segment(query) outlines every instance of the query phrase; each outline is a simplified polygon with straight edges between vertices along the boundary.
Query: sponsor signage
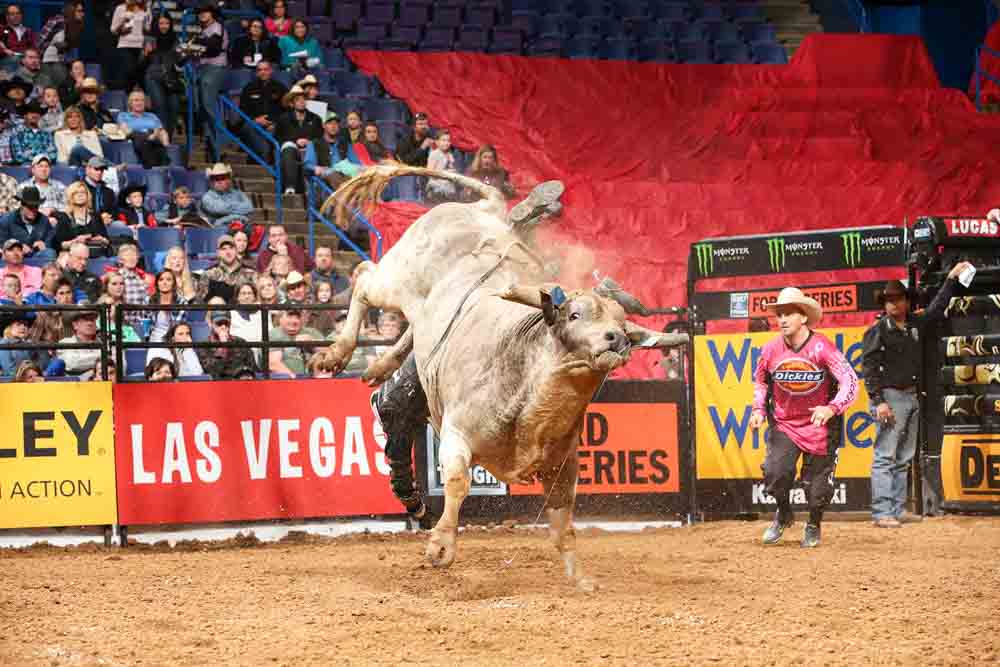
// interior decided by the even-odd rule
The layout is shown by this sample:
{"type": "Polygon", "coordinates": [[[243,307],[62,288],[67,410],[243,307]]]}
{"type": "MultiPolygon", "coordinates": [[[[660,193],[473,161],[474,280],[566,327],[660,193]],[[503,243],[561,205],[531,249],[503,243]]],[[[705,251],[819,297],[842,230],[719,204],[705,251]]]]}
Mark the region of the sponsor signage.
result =
{"type": "Polygon", "coordinates": [[[846,230],[836,230],[768,236],[736,237],[709,239],[692,245],[689,267],[695,279],[762,274],[792,273],[891,266],[902,266],[905,262],[905,229],[890,227],[869,227],[846,230]]]}
{"type": "MultiPolygon", "coordinates": [[[[753,377],[762,347],[778,333],[755,333],[697,336],[694,345],[695,363],[696,469],[698,479],[739,480],[759,480],[769,432],[766,428],[755,431],[749,427],[753,395],[753,377]]],[[[874,419],[868,411],[868,398],[862,382],[858,397],[840,421],[842,448],[836,477],[869,478],[876,429],[874,419]]],[[[816,390],[825,372],[804,359],[786,361],[773,378],[791,391],[806,394],[816,390]]],[[[863,327],[821,330],[846,357],[860,377],[861,373],[863,327]]]]}
{"type": "Polygon", "coordinates": [[[115,456],[111,383],[24,383],[0,385],[0,427],[6,435],[0,443],[0,528],[52,527],[112,524],[116,522],[115,456]]]}
{"type": "Polygon", "coordinates": [[[946,231],[949,237],[988,238],[1000,238],[1000,223],[991,220],[981,219],[959,218],[945,218],[944,221],[946,231]]]}
{"type": "Polygon", "coordinates": [[[118,497],[121,524],[191,523],[404,513],[403,508],[392,495],[388,479],[389,467],[384,455],[385,440],[369,405],[370,388],[355,380],[303,381],[278,381],[130,384],[114,385],[115,404],[130,406],[116,415],[118,497]]]}
{"type": "MultiPolygon", "coordinates": [[[[803,292],[808,296],[817,300],[823,309],[824,313],[839,312],[853,312],[858,310],[858,286],[853,284],[838,285],[803,288],[803,292]]],[[[778,297],[779,290],[751,292],[749,317],[767,317],[769,313],[766,309],[767,305],[775,303],[778,297]]]]}
{"type": "MultiPolygon", "coordinates": [[[[677,403],[592,403],[585,414],[582,441],[578,449],[579,465],[577,495],[675,493],[680,492],[680,476],[677,439],[678,427],[677,403]]],[[[529,485],[510,485],[511,495],[540,495],[544,493],[540,482],[529,485]]]]}
{"type": "MultiPolygon", "coordinates": [[[[432,496],[444,496],[444,482],[438,459],[440,440],[432,427],[428,425],[426,429],[427,455],[427,484],[428,494],[432,496]]],[[[488,470],[477,464],[470,468],[470,495],[507,495],[507,485],[496,479],[488,470]]]]}
{"type": "Polygon", "coordinates": [[[944,502],[1000,503],[1000,433],[997,434],[946,434],[943,439],[941,457],[941,470],[944,502]]]}

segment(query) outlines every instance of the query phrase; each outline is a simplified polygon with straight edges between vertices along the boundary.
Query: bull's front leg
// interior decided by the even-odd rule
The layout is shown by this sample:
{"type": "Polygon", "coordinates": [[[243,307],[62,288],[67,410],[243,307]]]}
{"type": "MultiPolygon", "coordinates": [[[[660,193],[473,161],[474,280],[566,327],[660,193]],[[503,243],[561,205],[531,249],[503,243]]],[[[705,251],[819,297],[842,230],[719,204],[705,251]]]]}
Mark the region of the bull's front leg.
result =
{"type": "Polygon", "coordinates": [[[563,465],[549,474],[540,475],[546,500],[545,507],[548,512],[551,539],[562,559],[566,574],[575,584],[580,591],[591,592],[597,589],[596,583],[584,575],[577,559],[575,533],[573,521],[578,471],[578,460],[575,445],[563,465]]]}
{"type": "Polygon", "coordinates": [[[442,514],[432,532],[426,551],[426,556],[434,567],[449,567],[454,560],[456,552],[456,540],[460,508],[470,489],[470,468],[472,455],[471,450],[466,440],[454,427],[450,426],[446,415],[442,422],[442,430],[438,458],[441,467],[445,493],[445,502],[442,514]]]}

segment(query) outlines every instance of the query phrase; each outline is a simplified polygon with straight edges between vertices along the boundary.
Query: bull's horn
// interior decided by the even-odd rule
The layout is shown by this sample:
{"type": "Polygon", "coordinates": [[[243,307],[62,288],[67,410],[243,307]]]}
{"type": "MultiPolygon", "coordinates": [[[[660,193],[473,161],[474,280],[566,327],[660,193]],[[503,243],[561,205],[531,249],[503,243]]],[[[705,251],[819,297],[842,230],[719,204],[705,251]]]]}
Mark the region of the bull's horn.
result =
{"type": "Polygon", "coordinates": [[[500,291],[495,293],[495,295],[506,300],[537,308],[542,308],[544,304],[543,299],[543,293],[548,296],[560,287],[555,283],[543,283],[539,285],[512,285],[500,291]]]}
{"type": "Polygon", "coordinates": [[[638,298],[626,291],[610,277],[605,276],[594,290],[600,296],[614,300],[625,310],[627,314],[638,315],[644,316],[649,314],[647,309],[638,298]]]}
{"type": "Polygon", "coordinates": [[[634,346],[642,348],[664,348],[675,347],[687,344],[689,341],[689,336],[685,333],[664,333],[651,330],[631,322],[626,321],[625,326],[626,335],[634,346]]]}

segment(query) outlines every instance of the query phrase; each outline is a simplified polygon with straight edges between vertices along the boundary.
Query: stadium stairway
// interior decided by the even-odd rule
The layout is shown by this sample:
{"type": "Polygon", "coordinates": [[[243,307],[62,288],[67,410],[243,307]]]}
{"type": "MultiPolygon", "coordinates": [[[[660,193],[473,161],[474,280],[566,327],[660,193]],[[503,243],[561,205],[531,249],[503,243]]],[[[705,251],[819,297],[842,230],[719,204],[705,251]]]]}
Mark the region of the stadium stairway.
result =
{"type": "MultiPolygon", "coordinates": [[[[247,155],[231,144],[222,149],[221,161],[232,168],[235,186],[249,196],[255,207],[252,222],[263,225],[274,223],[277,219],[275,186],[274,180],[261,165],[247,163],[247,155]]],[[[304,247],[308,248],[309,228],[304,194],[282,195],[283,223],[291,239],[304,247]]],[[[203,172],[212,165],[202,138],[194,137],[189,162],[190,169],[203,172]]],[[[352,251],[334,252],[336,267],[347,276],[362,259],[352,251]]],[[[337,248],[339,238],[322,224],[316,224],[315,229],[315,245],[327,245],[337,248]]]]}

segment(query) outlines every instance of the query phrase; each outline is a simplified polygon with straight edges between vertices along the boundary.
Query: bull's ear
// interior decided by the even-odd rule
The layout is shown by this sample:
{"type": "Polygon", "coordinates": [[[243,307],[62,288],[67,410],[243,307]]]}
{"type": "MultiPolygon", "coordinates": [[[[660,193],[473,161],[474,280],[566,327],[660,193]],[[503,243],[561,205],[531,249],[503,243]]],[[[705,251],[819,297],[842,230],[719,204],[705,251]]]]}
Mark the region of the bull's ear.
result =
{"type": "Polygon", "coordinates": [[[625,331],[628,338],[634,347],[645,348],[666,348],[684,345],[689,342],[689,336],[685,333],[667,333],[657,332],[643,327],[634,323],[626,321],[625,326],[625,331]]]}

